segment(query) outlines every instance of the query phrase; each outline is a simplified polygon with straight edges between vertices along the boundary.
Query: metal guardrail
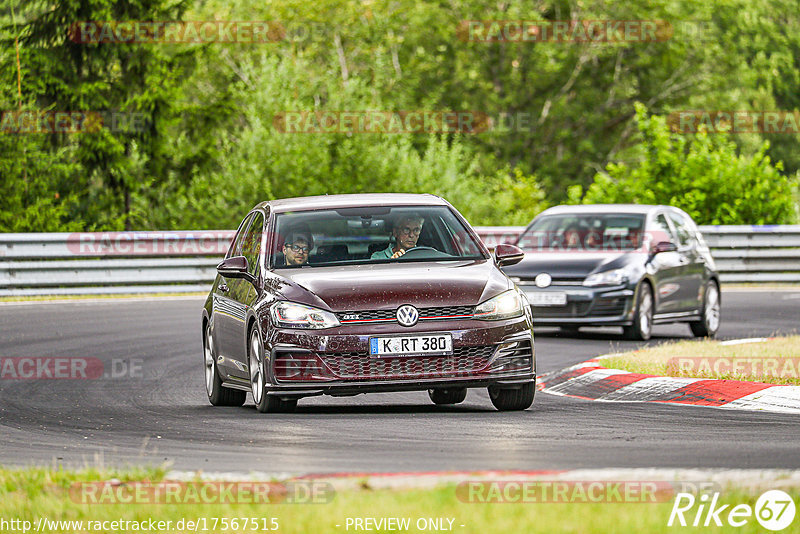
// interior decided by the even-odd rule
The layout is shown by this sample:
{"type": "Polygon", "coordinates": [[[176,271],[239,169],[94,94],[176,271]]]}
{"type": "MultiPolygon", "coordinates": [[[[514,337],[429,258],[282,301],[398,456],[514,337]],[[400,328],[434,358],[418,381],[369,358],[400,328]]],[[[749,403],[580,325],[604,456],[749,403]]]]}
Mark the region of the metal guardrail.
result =
{"type": "MultiPolygon", "coordinates": [[[[171,232],[63,233],[31,234],[0,234],[0,296],[178,292],[207,291],[216,273],[215,267],[227,250],[234,231],[176,231],[171,232]]],[[[800,225],[784,226],[746,226],[702,226],[701,230],[710,246],[723,282],[800,282],[800,225]]],[[[513,242],[523,227],[477,227],[477,231],[487,246],[492,247],[501,242],[513,242]]]]}

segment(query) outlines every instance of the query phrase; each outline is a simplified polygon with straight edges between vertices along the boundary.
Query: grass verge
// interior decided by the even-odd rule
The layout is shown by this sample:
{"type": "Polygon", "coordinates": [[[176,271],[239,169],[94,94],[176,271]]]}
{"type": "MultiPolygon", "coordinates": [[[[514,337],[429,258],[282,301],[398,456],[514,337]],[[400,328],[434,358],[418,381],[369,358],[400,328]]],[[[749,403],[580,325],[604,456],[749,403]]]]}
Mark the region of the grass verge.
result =
{"type": "MultiPolygon", "coordinates": [[[[418,529],[418,521],[432,519],[452,532],[465,533],[557,532],[586,534],[610,532],[728,532],[747,533],[763,531],[753,516],[744,527],[735,528],[725,525],[721,527],[671,527],[667,525],[675,499],[667,498],[657,503],[625,502],[603,503],[518,503],[488,504],[463,502],[454,484],[432,489],[390,490],[372,490],[365,484],[361,488],[338,491],[322,504],[81,504],[69,493],[72,486],[86,482],[115,480],[117,485],[144,480],[154,483],[163,479],[164,471],[143,469],[124,471],[71,471],[31,468],[20,470],[0,469],[0,521],[29,521],[33,526],[42,517],[58,521],[80,521],[84,523],[50,528],[40,528],[40,532],[131,532],[137,529],[115,528],[109,523],[103,531],[89,527],[88,522],[133,521],[170,521],[170,527],[156,530],[160,532],[196,531],[185,526],[187,521],[203,520],[196,532],[261,532],[308,533],[365,531],[348,525],[348,518],[408,518],[410,527],[405,529],[382,529],[382,531],[429,532],[435,528],[418,529]],[[248,527],[232,526],[233,518],[248,518],[248,527]],[[228,528],[222,528],[222,518],[228,519],[228,528]],[[256,520],[257,528],[252,528],[251,518],[256,520]],[[184,529],[176,528],[183,519],[184,529]],[[210,529],[214,521],[218,528],[210,529]]],[[[731,488],[721,492],[718,505],[729,504],[728,511],[740,503],[754,508],[760,492],[731,488]]],[[[698,508],[696,504],[686,515],[690,526],[698,508]]],[[[800,491],[784,488],[797,503],[800,491]]],[[[3,531],[23,532],[7,522],[3,531]]],[[[797,532],[800,519],[783,532],[797,532]]]]}
{"type": "Polygon", "coordinates": [[[710,340],[669,342],[635,351],[618,354],[602,360],[602,366],[638,373],[662,376],[687,377],[749,381],[788,385],[800,385],[800,336],[795,335],[768,339],[762,342],[747,343],[730,345],[710,340]]]}

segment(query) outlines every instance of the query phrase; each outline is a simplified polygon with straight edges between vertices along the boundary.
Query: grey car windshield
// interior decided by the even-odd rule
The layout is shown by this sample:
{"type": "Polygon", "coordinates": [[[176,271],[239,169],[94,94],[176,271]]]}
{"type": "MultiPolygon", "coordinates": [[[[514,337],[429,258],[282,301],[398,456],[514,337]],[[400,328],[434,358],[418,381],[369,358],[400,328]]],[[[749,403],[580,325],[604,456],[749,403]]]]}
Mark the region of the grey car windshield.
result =
{"type": "Polygon", "coordinates": [[[484,252],[472,233],[447,206],[375,206],[280,213],[276,215],[270,262],[274,268],[311,267],[317,266],[420,261],[447,261],[485,258],[484,252]]]}
{"type": "Polygon", "coordinates": [[[642,244],[645,216],[640,214],[563,214],[559,215],[548,215],[538,218],[521,236],[517,245],[527,251],[555,250],[564,251],[614,251],[638,249],[642,244]]]}

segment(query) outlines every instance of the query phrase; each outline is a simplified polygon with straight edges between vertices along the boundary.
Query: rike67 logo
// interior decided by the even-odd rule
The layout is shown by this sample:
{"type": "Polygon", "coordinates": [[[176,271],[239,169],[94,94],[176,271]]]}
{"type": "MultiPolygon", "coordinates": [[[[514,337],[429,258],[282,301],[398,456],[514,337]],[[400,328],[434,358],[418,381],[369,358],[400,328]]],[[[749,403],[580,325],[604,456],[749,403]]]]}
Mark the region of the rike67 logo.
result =
{"type": "Polygon", "coordinates": [[[739,504],[735,505],[719,503],[720,493],[702,494],[698,497],[689,493],[677,493],[675,500],[668,522],[668,526],[722,526],[726,524],[733,527],[741,527],[747,524],[755,517],[756,521],[764,528],[771,531],[780,531],[792,524],[796,511],[795,503],[791,496],[780,490],[771,490],[764,493],[758,498],[754,508],[747,504],[739,504]]]}

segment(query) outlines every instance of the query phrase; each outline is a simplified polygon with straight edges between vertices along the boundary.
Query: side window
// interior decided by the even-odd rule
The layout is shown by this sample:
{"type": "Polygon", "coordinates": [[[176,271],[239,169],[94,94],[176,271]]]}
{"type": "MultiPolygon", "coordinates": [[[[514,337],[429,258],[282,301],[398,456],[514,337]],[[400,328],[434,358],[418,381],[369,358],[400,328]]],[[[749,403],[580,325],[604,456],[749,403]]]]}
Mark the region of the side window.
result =
{"type": "Polygon", "coordinates": [[[250,274],[257,276],[260,272],[259,268],[261,247],[263,234],[264,217],[261,212],[257,212],[255,215],[243,241],[242,250],[242,254],[247,260],[250,274]]]}
{"type": "Polygon", "coordinates": [[[680,246],[685,247],[694,244],[693,233],[682,215],[675,213],[669,213],[669,216],[675,226],[680,246]]]}
{"type": "Polygon", "coordinates": [[[660,212],[652,222],[651,233],[651,241],[653,245],[663,241],[670,241],[675,242],[675,237],[664,214],[660,212]]]}
{"type": "Polygon", "coordinates": [[[249,226],[252,219],[252,214],[246,217],[241,224],[232,244],[226,257],[228,258],[242,255],[242,244],[244,236],[249,226]]]}

